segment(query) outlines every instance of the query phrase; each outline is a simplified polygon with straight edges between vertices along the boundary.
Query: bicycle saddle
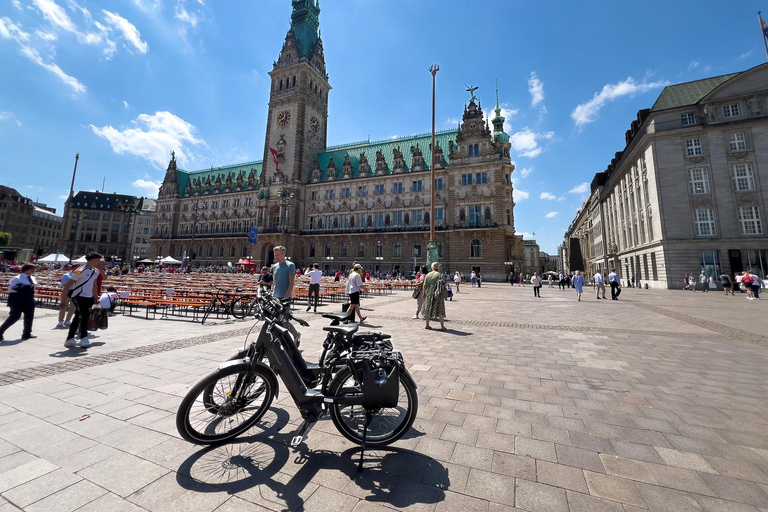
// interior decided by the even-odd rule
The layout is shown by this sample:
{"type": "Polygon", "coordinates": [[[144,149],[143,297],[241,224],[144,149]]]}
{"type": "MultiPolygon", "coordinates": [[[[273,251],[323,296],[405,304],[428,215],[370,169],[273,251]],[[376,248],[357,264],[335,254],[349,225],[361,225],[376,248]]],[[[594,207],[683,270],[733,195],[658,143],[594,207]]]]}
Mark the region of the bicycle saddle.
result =
{"type": "Polygon", "coordinates": [[[331,319],[340,322],[344,321],[348,319],[348,313],[323,313],[322,317],[331,319]]]}
{"type": "Polygon", "coordinates": [[[334,333],[341,334],[348,338],[355,333],[358,329],[358,323],[351,323],[344,325],[338,325],[324,326],[323,329],[325,331],[334,333]]]}

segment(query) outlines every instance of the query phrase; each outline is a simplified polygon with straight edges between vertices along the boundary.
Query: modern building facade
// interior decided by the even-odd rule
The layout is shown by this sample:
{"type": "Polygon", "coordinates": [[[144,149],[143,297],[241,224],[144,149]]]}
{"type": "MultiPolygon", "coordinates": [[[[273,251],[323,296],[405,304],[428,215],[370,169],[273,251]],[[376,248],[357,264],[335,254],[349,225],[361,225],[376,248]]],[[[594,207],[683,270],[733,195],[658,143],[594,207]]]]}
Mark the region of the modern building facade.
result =
{"type": "Polygon", "coordinates": [[[523,250],[514,234],[514,207],[509,135],[503,131],[504,119],[497,104],[492,121],[472,93],[457,129],[438,132],[434,149],[428,134],[377,142],[365,141],[327,148],[327,123],[330,86],[319,29],[319,7],[315,0],[293,0],[290,28],[272,72],[264,160],[194,172],[180,170],[172,156],[159,195],[150,252],[152,257],[195,255],[197,264],[221,264],[247,256],[259,264],[271,264],[273,246],[285,245],[292,260],[303,267],[316,262],[328,269],[346,269],[356,260],[370,270],[404,272],[425,261],[429,234],[432,187],[435,193],[434,218],[439,257],[446,270],[479,271],[489,280],[505,278],[508,272],[505,262],[512,260],[522,266],[523,250]],[[252,225],[259,229],[257,244],[249,243],[248,230],[252,225]],[[434,165],[435,180],[432,184],[429,171],[434,165]]]}
{"type": "Polygon", "coordinates": [[[523,240],[524,254],[524,260],[523,273],[532,275],[535,272],[541,272],[540,255],[540,249],[536,241],[537,240],[523,240]]]}
{"type": "Polygon", "coordinates": [[[703,271],[718,281],[721,273],[733,274],[750,268],[764,278],[768,272],[768,236],[764,220],[768,206],[768,196],[763,189],[768,183],[768,63],[745,71],[666,87],[650,110],[641,110],[626,135],[627,145],[603,172],[596,174],[592,182],[590,196],[567,231],[564,246],[572,269],[579,259],[588,271],[615,267],[624,281],[659,288],[681,288],[684,274],[703,271]]]}
{"type": "Polygon", "coordinates": [[[150,241],[154,227],[154,219],[156,208],[156,200],[147,198],[140,198],[138,204],[134,218],[134,222],[131,230],[133,238],[130,251],[132,263],[134,263],[139,260],[145,259],[150,257],[150,241]]]}
{"type": "Polygon", "coordinates": [[[29,245],[33,250],[35,255],[39,257],[56,252],[61,249],[59,243],[61,235],[63,217],[56,215],[55,209],[34,203],[31,219],[31,229],[28,237],[29,245]]]}
{"type": "Polygon", "coordinates": [[[67,256],[74,259],[93,251],[103,254],[107,260],[114,263],[131,261],[132,233],[135,218],[141,199],[133,196],[95,191],[80,191],[65,202],[63,237],[60,243],[67,256]]]}

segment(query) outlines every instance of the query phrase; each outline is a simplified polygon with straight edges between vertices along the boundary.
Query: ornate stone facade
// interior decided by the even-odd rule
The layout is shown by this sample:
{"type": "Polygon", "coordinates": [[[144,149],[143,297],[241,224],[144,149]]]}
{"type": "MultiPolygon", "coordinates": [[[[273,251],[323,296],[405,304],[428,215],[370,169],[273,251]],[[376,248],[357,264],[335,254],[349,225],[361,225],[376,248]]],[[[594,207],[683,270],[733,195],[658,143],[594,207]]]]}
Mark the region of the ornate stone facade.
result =
{"type": "Polygon", "coordinates": [[[273,69],[263,161],[188,173],[177,168],[172,157],[159,195],[151,255],[194,256],[194,264],[222,264],[247,255],[259,264],[271,264],[273,246],[285,245],[292,260],[303,267],[316,262],[328,269],[346,269],[356,260],[371,270],[410,272],[415,264],[424,264],[429,236],[431,186],[435,186],[436,238],[445,270],[480,271],[489,279],[503,279],[508,273],[507,261],[523,262],[522,240],[514,236],[514,208],[509,136],[503,130],[504,119],[497,104],[492,126],[473,94],[456,129],[438,133],[433,151],[430,134],[377,142],[367,141],[333,147],[326,147],[329,85],[319,31],[319,7],[314,0],[294,0],[290,29],[273,69]],[[259,227],[258,244],[249,244],[247,234],[250,226],[259,227]],[[430,183],[430,166],[435,165],[435,183],[430,183]]]}

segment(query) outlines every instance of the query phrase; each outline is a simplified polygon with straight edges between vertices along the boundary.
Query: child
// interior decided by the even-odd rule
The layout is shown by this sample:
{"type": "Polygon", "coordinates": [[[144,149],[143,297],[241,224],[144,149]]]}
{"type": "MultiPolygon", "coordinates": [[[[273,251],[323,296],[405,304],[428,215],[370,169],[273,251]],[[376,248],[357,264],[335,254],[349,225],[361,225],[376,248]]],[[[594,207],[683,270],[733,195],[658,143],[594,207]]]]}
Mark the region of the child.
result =
{"type": "Polygon", "coordinates": [[[450,301],[452,301],[453,294],[451,285],[450,284],[446,284],[447,296],[450,301]]]}

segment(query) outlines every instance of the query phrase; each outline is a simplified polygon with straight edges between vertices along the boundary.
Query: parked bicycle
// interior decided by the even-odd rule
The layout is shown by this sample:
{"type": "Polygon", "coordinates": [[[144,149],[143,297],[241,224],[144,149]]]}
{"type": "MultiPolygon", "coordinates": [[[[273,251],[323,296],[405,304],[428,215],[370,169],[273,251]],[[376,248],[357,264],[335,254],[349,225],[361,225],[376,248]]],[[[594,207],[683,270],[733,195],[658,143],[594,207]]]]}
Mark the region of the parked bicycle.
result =
{"type": "Polygon", "coordinates": [[[224,315],[225,316],[232,314],[232,309],[233,301],[230,294],[213,285],[211,288],[214,292],[209,303],[204,309],[202,317],[201,324],[204,324],[211,314],[216,314],[216,316],[224,315]]]}
{"type": "MultiPolygon", "coordinates": [[[[191,389],[182,401],[177,414],[176,423],[180,435],[189,442],[206,445],[222,443],[233,439],[246,431],[259,421],[267,411],[278,393],[279,387],[276,375],[280,376],[304,419],[291,442],[294,447],[301,443],[314,423],[327,413],[341,434],[351,441],[362,446],[384,447],[403,436],[414,423],[418,407],[416,385],[407,369],[401,354],[393,350],[388,335],[377,333],[358,333],[358,324],[331,325],[322,328],[328,333],[323,346],[323,355],[317,364],[307,363],[303,358],[289,329],[283,323],[293,321],[308,327],[305,321],[293,317],[288,307],[277,299],[265,295],[256,302],[258,322],[264,320],[259,336],[240,352],[243,357],[225,362],[191,389]]],[[[347,318],[344,313],[336,315],[325,315],[337,324],[347,318]]]]}

